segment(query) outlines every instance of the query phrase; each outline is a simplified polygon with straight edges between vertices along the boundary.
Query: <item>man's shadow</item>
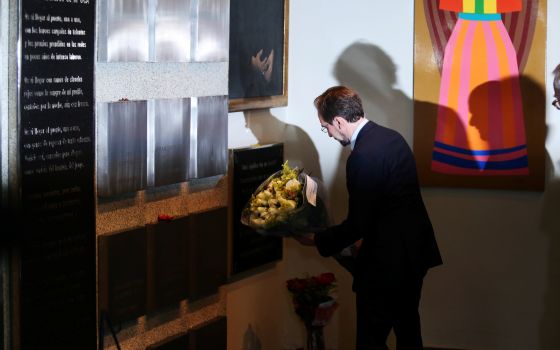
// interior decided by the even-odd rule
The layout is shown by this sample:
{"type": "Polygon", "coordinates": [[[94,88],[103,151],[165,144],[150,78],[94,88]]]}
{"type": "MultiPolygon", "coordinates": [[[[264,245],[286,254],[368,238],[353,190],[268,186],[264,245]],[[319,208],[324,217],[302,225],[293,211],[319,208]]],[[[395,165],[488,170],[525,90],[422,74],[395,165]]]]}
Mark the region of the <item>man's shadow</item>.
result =
{"type": "Polygon", "coordinates": [[[323,181],[318,152],[314,144],[308,134],[301,128],[295,125],[288,124],[283,122],[270,113],[270,109],[261,109],[259,110],[249,110],[244,112],[246,127],[250,129],[258,141],[261,145],[273,143],[282,142],[284,147],[284,159],[288,161],[290,167],[297,167],[304,170],[304,172],[311,176],[323,181]]]}
{"type": "MultiPolygon", "coordinates": [[[[545,349],[560,348],[560,334],[556,331],[560,321],[560,279],[557,277],[560,276],[560,222],[558,215],[560,204],[560,177],[554,177],[554,170],[555,168],[553,160],[548,153],[547,158],[547,182],[542,202],[541,213],[540,230],[548,237],[548,248],[547,271],[548,284],[545,289],[543,307],[544,312],[539,325],[539,330],[540,348],[545,349]]],[[[553,83],[555,99],[560,97],[560,64],[553,71],[554,78],[553,83]]],[[[560,113],[556,112],[553,117],[559,117],[560,113]]],[[[548,136],[548,126],[546,132],[545,141],[548,136]]],[[[556,161],[560,168],[560,160],[556,161]]]]}
{"type": "MultiPolygon", "coordinates": [[[[543,119],[545,115],[545,94],[541,86],[528,76],[522,75],[518,77],[507,78],[495,81],[489,81],[474,88],[469,97],[469,109],[470,113],[469,126],[474,127],[479,134],[481,140],[487,143],[488,149],[495,150],[508,148],[508,142],[524,136],[527,149],[527,154],[529,174],[519,179],[513,184],[514,188],[537,190],[542,190],[544,185],[546,154],[543,150],[546,137],[546,127],[543,127],[543,119]],[[521,95],[512,102],[502,103],[498,100],[493,102],[490,97],[506,91],[514,91],[516,85],[520,87],[521,95]],[[511,120],[503,120],[493,117],[492,113],[507,116],[511,120]],[[520,118],[524,128],[523,134],[519,130],[519,122],[513,119],[520,118]]],[[[486,187],[495,188],[501,188],[504,181],[496,176],[479,179],[487,183],[486,187]]]]}
{"type": "MultiPolygon", "coordinates": [[[[553,349],[560,348],[560,334],[556,330],[560,320],[560,279],[558,279],[560,272],[560,221],[558,217],[560,206],[560,178],[554,177],[554,161],[546,151],[542,151],[548,136],[548,128],[542,126],[542,118],[545,114],[546,97],[542,87],[529,77],[523,75],[518,78],[522,93],[522,106],[528,154],[530,179],[523,184],[538,190],[542,187],[541,182],[545,183],[541,204],[540,221],[538,230],[547,237],[546,281],[543,298],[543,313],[540,319],[539,328],[539,349],[553,349]]],[[[469,99],[471,118],[469,123],[477,129],[482,139],[488,142],[490,148],[499,148],[501,144],[494,144],[489,134],[489,127],[483,106],[488,103],[487,96],[489,91],[500,91],[516,83],[515,78],[488,82],[474,89],[469,99]]]]}
{"type": "MultiPolygon", "coordinates": [[[[558,216],[560,205],[560,178],[551,178],[547,184],[542,201],[541,212],[540,231],[547,236],[547,248],[548,252],[546,270],[547,282],[543,297],[543,312],[539,326],[540,349],[547,349],[560,348],[560,333],[556,331],[560,321],[560,280],[557,276],[560,276],[560,222],[558,216]]],[[[548,158],[549,168],[553,172],[552,162],[548,158]]]]}
{"type": "MultiPolygon", "coordinates": [[[[412,115],[411,110],[411,103],[401,91],[392,88],[396,81],[396,68],[391,58],[379,47],[363,41],[358,41],[347,47],[338,58],[333,69],[333,74],[340,84],[348,87],[354,90],[360,95],[366,118],[384,125],[390,120],[392,115],[399,115],[405,118],[412,115]]],[[[339,156],[339,164],[329,190],[331,197],[331,203],[347,203],[348,197],[346,186],[345,165],[350,152],[350,147],[344,147],[339,156]]],[[[337,224],[347,216],[347,206],[333,205],[332,210],[333,219],[337,224]]],[[[403,121],[391,121],[391,123],[398,122],[402,125],[412,125],[403,121]]],[[[399,129],[394,124],[392,128],[399,129]]]]}
{"type": "Polygon", "coordinates": [[[338,58],[333,69],[333,74],[340,84],[349,87],[358,92],[361,98],[366,118],[399,131],[409,141],[412,137],[412,101],[402,91],[397,88],[396,67],[392,59],[379,47],[370,43],[359,41],[347,47],[338,58]]]}
{"type": "MultiPolygon", "coordinates": [[[[552,349],[560,348],[560,334],[556,331],[560,321],[560,279],[557,277],[560,276],[560,221],[558,217],[560,206],[560,177],[554,177],[554,165],[549,153],[546,160],[547,177],[546,186],[542,199],[541,206],[540,230],[547,238],[548,242],[547,247],[548,251],[546,271],[547,269],[547,283],[543,297],[544,311],[539,324],[539,340],[541,349],[552,349]]],[[[548,127],[546,132],[548,135],[548,127]]]]}
{"type": "MultiPolygon", "coordinates": [[[[396,66],[391,58],[379,47],[370,43],[359,41],[347,47],[341,54],[337,60],[333,70],[333,74],[340,84],[351,88],[358,92],[361,98],[366,118],[379,124],[398,131],[409,143],[415,154],[420,179],[431,171],[431,159],[436,129],[436,122],[438,110],[444,109],[450,119],[458,119],[457,114],[450,109],[430,102],[412,100],[396,87],[396,66]],[[417,141],[412,135],[422,135],[417,141]]],[[[347,147],[340,153],[340,159],[335,178],[329,191],[331,195],[331,203],[347,203],[347,192],[345,186],[345,164],[351,149],[347,147]]],[[[346,217],[346,207],[333,206],[333,217],[337,223],[346,217]]],[[[464,132],[461,128],[458,132],[464,132]]]]}

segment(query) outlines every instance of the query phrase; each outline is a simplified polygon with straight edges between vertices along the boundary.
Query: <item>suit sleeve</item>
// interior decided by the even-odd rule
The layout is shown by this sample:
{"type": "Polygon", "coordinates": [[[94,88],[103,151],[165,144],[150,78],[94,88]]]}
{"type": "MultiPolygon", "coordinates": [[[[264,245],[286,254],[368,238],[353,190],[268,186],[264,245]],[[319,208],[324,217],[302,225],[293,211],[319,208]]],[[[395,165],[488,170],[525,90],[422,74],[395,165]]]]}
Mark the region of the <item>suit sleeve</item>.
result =
{"type": "Polygon", "coordinates": [[[348,193],[349,193],[348,216],[341,224],[330,227],[326,231],[318,232],[315,236],[315,243],[319,252],[323,256],[331,256],[341,251],[362,238],[375,234],[375,216],[377,212],[375,209],[376,203],[380,203],[380,198],[382,194],[379,186],[383,181],[384,172],[382,168],[383,159],[378,157],[367,156],[358,152],[349,157],[346,170],[348,193]]]}

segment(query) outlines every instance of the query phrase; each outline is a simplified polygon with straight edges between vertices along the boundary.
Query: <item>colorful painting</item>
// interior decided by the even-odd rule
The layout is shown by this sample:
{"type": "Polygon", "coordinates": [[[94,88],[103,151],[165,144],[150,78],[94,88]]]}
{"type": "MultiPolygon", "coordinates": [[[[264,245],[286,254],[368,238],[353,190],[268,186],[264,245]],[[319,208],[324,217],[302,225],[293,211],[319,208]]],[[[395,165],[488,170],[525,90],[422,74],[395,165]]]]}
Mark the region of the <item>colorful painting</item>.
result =
{"type": "Polygon", "coordinates": [[[414,73],[415,121],[414,149],[417,157],[420,180],[423,186],[469,187],[538,190],[544,186],[544,141],[545,125],[544,62],[546,0],[416,0],[415,15],[415,69],[414,73]]]}

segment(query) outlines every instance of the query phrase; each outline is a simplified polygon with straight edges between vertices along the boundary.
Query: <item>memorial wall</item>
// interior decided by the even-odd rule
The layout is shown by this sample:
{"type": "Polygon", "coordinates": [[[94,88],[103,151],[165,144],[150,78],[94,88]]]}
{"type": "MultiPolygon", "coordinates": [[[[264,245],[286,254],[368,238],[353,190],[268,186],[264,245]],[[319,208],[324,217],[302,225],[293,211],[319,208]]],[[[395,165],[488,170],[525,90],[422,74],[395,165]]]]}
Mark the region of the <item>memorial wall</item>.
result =
{"type": "Polygon", "coordinates": [[[115,0],[99,0],[96,74],[96,155],[97,221],[100,336],[101,346],[106,349],[165,349],[186,348],[191,349],[226,348],[225,294],[219,287],[227,282],[228,266],[227,115],[227,72],[229,25],[229,2],[225,0],[115,0]]]}
{"type": "Polygon", "coordinates": [[[0,268],[2,349],[72,348],[87,349],[226,349],[227,334],[226,301],[224,287],[231,276],[282,259],[282,239],[266,239],[239,225],[239,209],[259,183],[283,163],[283,144],[277,144],[229,151],[228,141],[229,0],[13,0],[1,2],[2,96],[0,100],[2,202],[21,210],[22,217],[10,217],[20,223],[9,251],[3,252],[0,268]]]}
{"type": "Polygon", "coordinates": [[[17,234],[13,262],[6,263],[2,254],[2,336],[2,345],[20,349],[52,348],[109,349],[167,349],[183,343],[190,349],[225,348],[226,341],[225,296],[219,287],[227,283],[229,262],[228,225],[227,75],[229,39],[229,0],[21,0],[2,3],[2,64],[2,77],[15,77],[16,84],[2,85],[1,142],[2,204],[14,192],[23,215],[22,228],[17,234]],[[6,9],[15,15],[9,17],[9,35],[5,27],[6,9]],[[8,159],[17,159],[15,166],[8,171],[8,159]],[[5,106],[17,106],[13,117],[5,106]],[[17,135],[6,132],[17,124],[17,135]]]}

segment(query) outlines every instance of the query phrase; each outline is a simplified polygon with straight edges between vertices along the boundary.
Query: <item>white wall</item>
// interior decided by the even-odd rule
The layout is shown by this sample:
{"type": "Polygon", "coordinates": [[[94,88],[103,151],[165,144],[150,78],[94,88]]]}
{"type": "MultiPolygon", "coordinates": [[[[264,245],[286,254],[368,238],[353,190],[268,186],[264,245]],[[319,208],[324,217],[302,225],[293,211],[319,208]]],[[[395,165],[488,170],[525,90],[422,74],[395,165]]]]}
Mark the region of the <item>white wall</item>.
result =
{"type": "MultiPolygon", "coordinates": [[[[426,278],[421,307],[425,345],[483,350],[560,349],[560,338],[557,331],[560,321],[560,165],[560,112],[549,106],[552,100],[550,79],[547,83],[547,148],[550,158],[548,183],[545,193],[506,191],[443,189],[422,189],[444,259],[444,265],[431,271],[426,278]]],[[[314,98],[328,87],[342,83],[354,86],[361,92],[369,119],[399,130],[412,144],[413,2],[409,0],[378,1],[350,0],[343,4],[318,0],[291,0],[290,7],[289,79],[289,102],[286,108],[230,114],[229,132],[230,148],[277,141],[285,142],[287,159],[322,177],[331,197],[331,206],[335,219],[339,220],[345,216],[344,162],[347,152],[321,132],[312,102],[314,98]]],[[[247,340],[258,338],[262,349],[292,349],[303,345],[303,328],[293,313],[283,284],[286,279],[308,273],[334,271],[340,280],[339,299],[341,306],[326,333],[328,347],[334,349],[352,349],[354,342],[354,300],[350,288],[351,279],[331,260],[322,258],[311,248],[304,248],[290,240],[285,240],[284,260],[271,268],[228,286],[228,349],[252,349],[247,340]]],[[[554,15],[560,13],[559,1],[549,0],[548,49],[547,73],[560,61],[560,25],[554,15]]]]}

